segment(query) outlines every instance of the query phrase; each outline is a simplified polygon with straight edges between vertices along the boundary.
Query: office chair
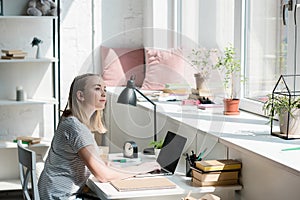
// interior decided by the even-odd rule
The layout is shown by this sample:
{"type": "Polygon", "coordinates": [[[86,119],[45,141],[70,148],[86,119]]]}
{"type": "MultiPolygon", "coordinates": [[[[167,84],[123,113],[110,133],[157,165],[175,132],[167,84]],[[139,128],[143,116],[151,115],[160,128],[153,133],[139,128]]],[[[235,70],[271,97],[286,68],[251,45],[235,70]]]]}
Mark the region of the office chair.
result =
{"type": "Polygon", "coordinates": [[[22,145],[22,141],[18,139],[17,143],[18,147],[18,153],[19,167],[20,177],[22,188],[23,198],[26,200],[40,200],[37,184],[36,169],[36,155],[34,151],[28,149],[23,147],[22,145]]]}

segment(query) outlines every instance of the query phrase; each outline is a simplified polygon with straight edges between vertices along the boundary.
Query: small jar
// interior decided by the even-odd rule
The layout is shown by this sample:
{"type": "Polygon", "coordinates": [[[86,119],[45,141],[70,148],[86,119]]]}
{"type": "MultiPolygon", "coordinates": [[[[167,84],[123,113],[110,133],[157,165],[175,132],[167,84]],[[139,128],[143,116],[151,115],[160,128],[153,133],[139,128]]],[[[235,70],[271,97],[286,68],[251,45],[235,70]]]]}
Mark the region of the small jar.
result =
{"type": "Polygon", "coordinates": [[[24,101],[25,99],[24,95],[24,91],[22,87],[23,86],[17,86],[16,89],[16,101],[24,101]]]}

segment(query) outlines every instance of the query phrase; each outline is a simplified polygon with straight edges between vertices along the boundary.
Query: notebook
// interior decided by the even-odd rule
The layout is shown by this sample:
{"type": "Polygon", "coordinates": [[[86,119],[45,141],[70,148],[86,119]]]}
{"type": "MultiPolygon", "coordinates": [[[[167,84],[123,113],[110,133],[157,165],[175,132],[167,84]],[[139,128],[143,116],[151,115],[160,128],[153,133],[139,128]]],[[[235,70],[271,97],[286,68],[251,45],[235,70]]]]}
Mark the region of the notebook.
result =
{"type": "Polygon", "coordinates": [[[126,191],[133,191],[144,190],[163,189],[169,189],[176,188],[176,184],[171,181],[165,177],[148,177],[146,178],[135,178],[120,180],[112,181],[111,184],[113,186],[119,191],[121,192],[126,191]]]}
{"type": "Polygon", "coordinates": [[[163,143],[162,148],[157,158],[157,162],[161,165],[161,170],[158,170],[150,172],[146,174],[142,174],[135,176],[138,177],[156,176],[167,175],[173,175],[175,171],[177,166],[183,150],[187,140],[185,137],[181,136],[170,131],[168,131],[163,143]]]}

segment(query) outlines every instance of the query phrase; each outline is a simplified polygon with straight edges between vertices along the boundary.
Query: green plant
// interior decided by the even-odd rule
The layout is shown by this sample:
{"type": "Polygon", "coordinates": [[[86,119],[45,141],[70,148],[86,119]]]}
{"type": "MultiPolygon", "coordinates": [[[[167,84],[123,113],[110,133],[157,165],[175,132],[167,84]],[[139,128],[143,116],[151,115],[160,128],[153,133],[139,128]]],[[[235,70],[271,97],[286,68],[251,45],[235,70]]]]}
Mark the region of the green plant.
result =
{"type": "Polygon", "coordinates": [[[194,49],[192,49],[191,55],[187,57],[190,59],[191,65],[195,67],[200,74],[204,77],[205,77],[210,74],[211,71],[216,63],[216,62],[218,55],[218,50],[216,49],[197,48],[196,48],[194,49]]]}
{"type": "Polygon", "coordinates": [[[270,120],[275,118],[275,116],[278,116],[280,120],[280,118],[284,113],[289,112],[293,118],[293,110],[296,108],[300,108],[300,98],[289,98],[288,96],[282,95],[275,95],[274,94],[273,99],[271,94],[268,95],[268,100],[264,102],[263,109],[265,115],[269,117],[270,120]]]}
{"type": "Polygon", "coordinates": [[[148,144],[151,146],[155,148],[156,149],[161,149],[163,144],[163,140],[158,140],[160,141],[152,141],[148,144]]]}
{"type": "Polygon", "coordinates": [[[36,37],[34,37],[31,43],[32,47],[34,46],[38,46],[39,44],[43,42],[43,41],[39,39],[36,37]]]}
{"type": "Polygon", "coordinates": [[[225,73],[224,82],[224,84],[223,82],[226,92],[227,90],[229,94],[229,98],[232,99],[234,98],[234,88],[235,90],[234,84],[234,80],[237,76],[238,75],[241,82],[243,81],[243,77],[240,76],[242,75],[239,75],[236,73],[241,71],[240,62],[241,61],[237,59],[236,56],[235,48],[230,44],[229,46],[225,47],[224,54],[224,55],[219,57],[216,65],[214,66],[215,68],[220,70],[225,73]]]}

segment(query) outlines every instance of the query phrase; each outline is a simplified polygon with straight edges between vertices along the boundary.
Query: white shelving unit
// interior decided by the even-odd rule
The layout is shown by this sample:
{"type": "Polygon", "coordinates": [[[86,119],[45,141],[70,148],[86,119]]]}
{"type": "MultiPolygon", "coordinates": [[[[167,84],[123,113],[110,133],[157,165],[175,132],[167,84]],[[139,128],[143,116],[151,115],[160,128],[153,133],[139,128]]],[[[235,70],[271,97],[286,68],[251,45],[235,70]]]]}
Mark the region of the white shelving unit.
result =
{"type": "Polygon", "coordinates": [[[6,100],[0,100],[0,106],[4,106],[19,105],[24,105],[41,104],[58,104],[58,101],[57,100],[53,98],[54,99],[44,99],[46,100],[40,99],[28,99],[25,101],[6,100]]]}
{"type": "MultiPolygon", "coordinates": [[[[25,14],[27,1],[21,0],[3,0],[3,16],[0,16],[0,30],[1,34],[0,41],[0,53],[2,49],[10,50],[13,49],[19,49],[27,53],[26,59],[0,59],[0,154],[2,159],[7,161],[0,164],[0,182],[1,190],[10,190],[10,185],[16,186],[16,182],[19,178],[19,174],[17,156],[17,145],[12,142],[17,136],[25,136],[42,137],[46,141],[32,147],[38,151],[42,158],[46,153],[55,130],[57,123],[59,107],[59,26],[59,16],[26,16],[25,14]],[[37,47],[30,45],[34,37],[41,39],[42,43],[40,44],[41,58],[35,58],[37,47]],[[16,87],[22,86],[26,94],[27,98],[23,101],[16,101],[16,87]]],[[[59,10],[59,0],[56,1],[59,10]]]]}
{"type": "Polygon", "coordinates": [[[0,63],[50,63],[59,61],[56,59],[58,58],[43,58],[39,59],[31,58],[27,58],[20,60],[14,59],[16,60],[12,60],[0,59],[0,63]]]}
{"type": "Polygon", "coordinates": [[[53,19],[57,19],[57,16],[24,16],[26,15],[22,16],[24,15],[20,16],[15,15],[13,16],[0,16],[0,19],[20,19],[24,20],[25,19],[32,19],[36,20],[40,19],[45,20],[53,19]]]}

